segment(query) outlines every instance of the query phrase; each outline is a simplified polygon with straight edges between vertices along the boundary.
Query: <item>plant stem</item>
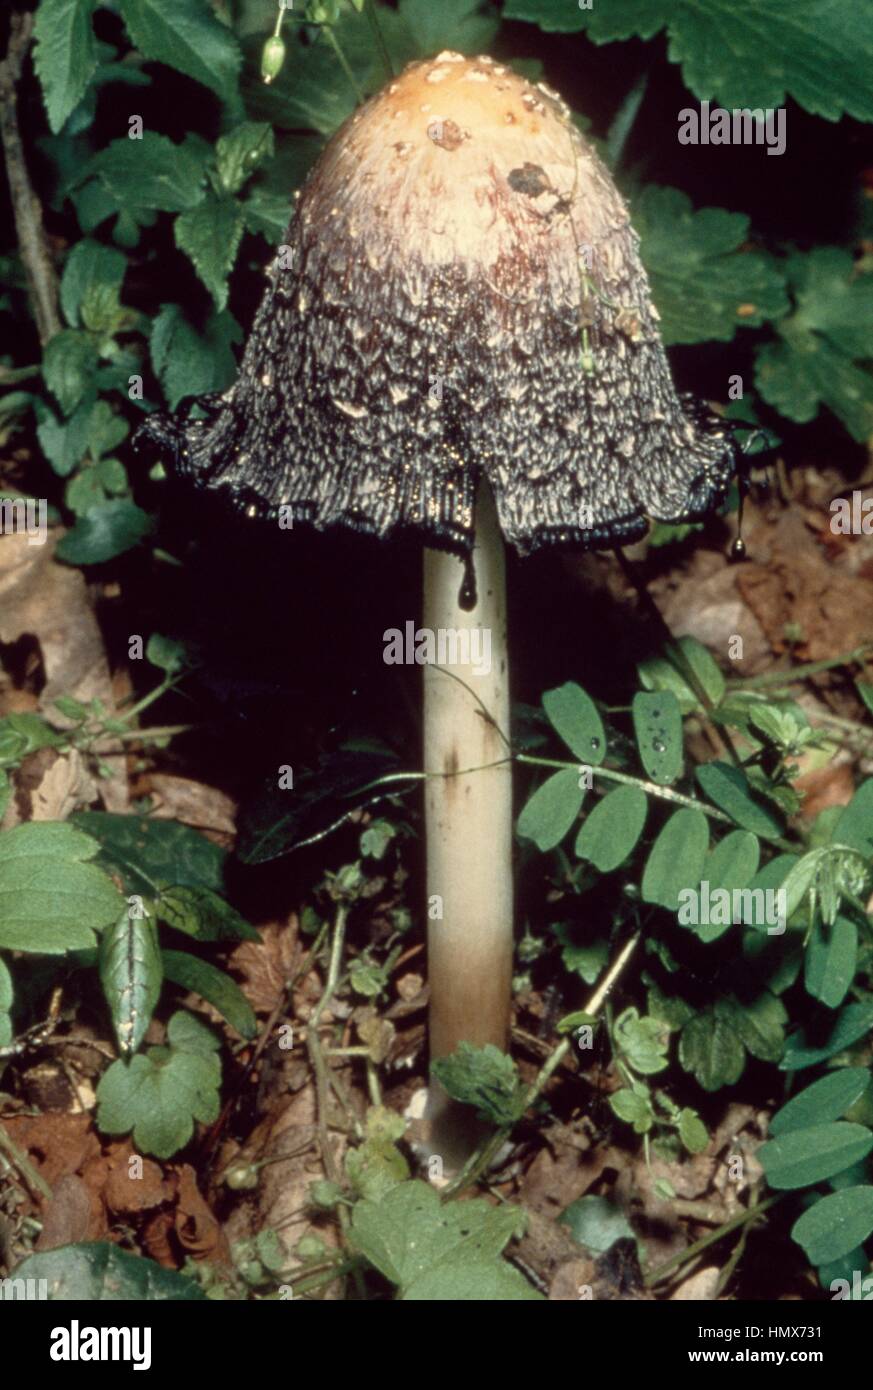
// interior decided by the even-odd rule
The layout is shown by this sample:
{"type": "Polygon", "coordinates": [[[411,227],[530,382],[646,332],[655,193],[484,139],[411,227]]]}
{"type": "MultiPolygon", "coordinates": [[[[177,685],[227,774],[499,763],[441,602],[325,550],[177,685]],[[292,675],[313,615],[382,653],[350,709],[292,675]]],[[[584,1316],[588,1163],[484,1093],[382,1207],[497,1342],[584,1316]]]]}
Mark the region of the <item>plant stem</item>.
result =
{"type": "Polygon", "coordinates": [[[787,671],[770,672],[728,683],[730,689],[744,690],[768,686],[787,686],[804,680],[813,675],[834,669],[860,663],[863,656],[873,648],[873,643],[865,643],[851,652],[829,659],[799,665],[787,671]]]}
{"type": "Polygon", "coordinates": [[[392,78],[395,74],[395,70],[378,17],[374,0],[365,0],[365,10],[387,73],[392,78]]]}
{"type": "Polygon", "coordinates": [[[352,69],[331,26],[324,26],[324,32],[347,79],[359,103],[363,102],[365,98],[352,69]]]}
{"type": "Polygon", "coordinates": [[[660,1282],[668,1275],[720,1240],[726,1235],[758,1217],[781,1200],[786,1194],[780,1193],[770,1197],[739,1215],[691,1245],[677,1255],[648,1273],[644,1278],[645,1287],[651,1287],[660,1282]]]}

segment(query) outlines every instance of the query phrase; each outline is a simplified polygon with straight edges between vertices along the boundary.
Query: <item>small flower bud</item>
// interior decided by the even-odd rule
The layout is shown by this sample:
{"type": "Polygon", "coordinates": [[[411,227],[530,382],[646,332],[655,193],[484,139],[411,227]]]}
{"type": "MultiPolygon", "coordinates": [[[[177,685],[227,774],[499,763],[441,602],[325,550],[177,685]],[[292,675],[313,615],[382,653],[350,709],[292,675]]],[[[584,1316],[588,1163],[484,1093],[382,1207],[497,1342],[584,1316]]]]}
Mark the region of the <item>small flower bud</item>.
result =
{"type": "Polygon", "coordinates": [[[280,72],[284,63],[286,50],[283,40],[277,36],[273,36],[266,42],[262,53],[261,68],[262,78],[265,84],[269,84],[280,72]]]}

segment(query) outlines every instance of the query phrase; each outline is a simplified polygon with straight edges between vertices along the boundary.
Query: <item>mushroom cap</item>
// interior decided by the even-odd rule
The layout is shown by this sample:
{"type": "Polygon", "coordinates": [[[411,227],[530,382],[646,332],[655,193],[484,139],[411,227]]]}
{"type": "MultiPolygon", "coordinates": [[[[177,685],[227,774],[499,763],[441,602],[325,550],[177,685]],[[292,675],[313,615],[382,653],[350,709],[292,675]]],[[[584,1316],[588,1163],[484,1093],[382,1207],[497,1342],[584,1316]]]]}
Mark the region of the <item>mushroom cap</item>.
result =
{"type": "Polygon", "coordinates": [[[142,432],[172,453],[178,473],[201,486],[223,489],[248,514],[274,518],[282,506],[319,529],[338,524],[382,536],[413,528],[431,544],[469,554],[474,540],[474,499],[482,472],[491,485],[504,535],[523,555],[550,543],[611,546],[643,535],[649,518],[674,521],[700,516],[719,500],[735,467],[733,445],[722,421],[675,391],[628,212],[604,165],[584,139],[558,95],[490,59],[447,52],[410,66],[355,113],[330,141],[303,189],[246,347],[238,379],[200,421],[151,417],[142,432]]]}

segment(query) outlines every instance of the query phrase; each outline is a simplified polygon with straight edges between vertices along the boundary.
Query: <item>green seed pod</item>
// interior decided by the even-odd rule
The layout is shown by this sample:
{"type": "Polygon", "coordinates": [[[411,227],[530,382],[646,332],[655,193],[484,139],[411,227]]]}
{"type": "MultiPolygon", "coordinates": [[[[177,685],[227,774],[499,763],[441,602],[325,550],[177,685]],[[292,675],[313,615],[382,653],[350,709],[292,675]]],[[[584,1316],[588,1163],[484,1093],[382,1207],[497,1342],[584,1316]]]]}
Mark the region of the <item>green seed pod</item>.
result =
{"type": "Polygon", "coordinates": [[[269,85],[280,72],[284,63],[286,52],[285,44],[279,36],[272,36],[264,45],[261,62],[261,73],[263,81],[269,85]]]}

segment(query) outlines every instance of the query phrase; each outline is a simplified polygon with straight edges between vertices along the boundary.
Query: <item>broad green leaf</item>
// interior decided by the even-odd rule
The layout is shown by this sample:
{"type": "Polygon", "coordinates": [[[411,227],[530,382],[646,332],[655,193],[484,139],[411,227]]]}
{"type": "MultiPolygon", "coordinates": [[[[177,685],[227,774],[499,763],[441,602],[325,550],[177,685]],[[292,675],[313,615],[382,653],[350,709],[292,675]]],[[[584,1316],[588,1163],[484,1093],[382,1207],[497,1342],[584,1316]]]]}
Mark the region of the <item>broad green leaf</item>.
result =
{"type": "Polygon", "coordinates": [[[157,903],[157,915],[173,928],[202,941],[225,939],[261,941],[259,933],[220,895],[200,885],[175,885],[164,889],[157,903]]]}
{"type": "Polygon", "coordinates": [[[635,1234],[622,1208],[602,1196],[589,1195],[578,1199],[565,1208],[557,1219],[558,1224],[566,1226],[575,1240],[592,1252],[598,1254],[605,1253],[618,1239],[636,1239],[635,1234]]]}
{"type": "Polygon", "coordinates": [[[133,42],[146,58],[165,63],[210,88],[228,102],[235,96],[242,56],[231,29],[219,22],[207,0],[174,0],[168,5],[165,0],[118,0],[121,14],[133,42]]]}
{"type": "Polygon", "coordinates": [[[795,1035],[789,1040],[780,1065],[780,1070],[799,1070],[825,1061],[850,1047],[873,1028],[873,1003],[853,1003],[846,1006],[837,1017],[823,1041],[817,1043],[802,1032],[795,1035]]]}
{"type": "Polygon", "coordinates": [[[243,219],[240,206],[234,198],[218,198],[210,196],[195,208],[178,216],[175,221],[174,230],[176,245],[188,255],[200,278],[212,295],[218,311],[225,309],[228,296],[227,279],[233,267],[243,231],[243,219]]]}
{"type": "Polygon", "coordinates": [[[727,1023],[752,1056],[774,1064],[780,1060],[785,1046],[785,1026],[789,1017],[780,999],[767,990],[750,1002],[742,1002],[731,994],[719,999],[714,1006],[716,1016],[727,1023]]]}
{"type": "Polygon", "coordinates": [[[141,139],[118,138],[95,155],[88,167],[88,173],[97,175],[105,186],[115,197],[119,208],[125,208],[182,212],[195,207],[202,199],[208,147],[193,142],[190,138],[179,146],[165,136],[146,129],[141,139]]]}
{"type": "Polygon", "coordinates": [[[847,845],[873,858],[873,776],[860,784],[849,803],[843,810],[834,827],[833,840],[837,843],[847,845]]]}
{"type": "Polygon", "coordinates": [[[499,1126],[513,1124],[520,1117],[524,1091],[514,1063],[508,1055],[493,1045],[478,1047],[462,1041],[453,1054],[433,1061],[432,1072],[453,1099],[475,1107],[478,1117],[499,1126]]]}
{"type": "Polygon", "coordinates": [[[98,0],[41,0],[36,12],[34,27],[35,46],[34,63],[42,88],[50,129],[56,135],[84,95],[97,68],[98,48],[92,25],[92,16],[98,0]]]}
{"type": "Polygon", "coordinates": [[[100,860],[122,876],[127,893],[149,896],[167,884],[201,887],[220,894],[224,888],[223,873],[226,852],[192,828],[173,820],[149,820],[142,816],[95,812],[79,812],[71,818],[72,822],[100,844],[100,860]]]}
{"type": "Polygon", "coordinates": [[[584,28],[596,44],[637,36],[648,40],[667,26],[669,61],[681,64],[684,83],[701,99],[714,99],[729,109],[747,107],[779,108],[789,94],[810,112],[836,121],[845,111],[863,121],[873,120],[873,95],[868,78],[873,58],[873,37],[865,5],[846,5],[840,0],[793,0],[788,10],[784,0],[709,0],[705,6],[690,0],[615,0],[580,10],[578,0],[506,0],[504,19],[525,19],[551,31],[574,32],[584,28]]]}
{"type": "Polygon", "coordinates": [[[776,815],[754,798],[747,777],[741,769],[720,761],[715,761],[699,766],[696,770],[696,778],[705,795],[718,807],[730,816],[741,827],[765,838],[775,838],[782,834],[782,827],[776,815]]]}
{"type": "Polygon", "coordinates": [[[94,1301],[127,1301],[133,1303],[157,1301],[206,1301],[206,1295],[196,1281],[164,1267],[143,1256],[130,1254],[111,1241],[71,1244],[32,1255],[15,1267],[11,1280],[47,1281],[49,1301],[79,1302],[94,1301]]]}
{"type": "Polygon", "coordinates": [[[124,499],[112,499],[89,510],[87,514],[78,518],[74,526],[59,542],[56,548],[57,556],[71,564],[82,565],[103,563],[133,548],[152,528],[152,517],[132,502],[124,499]]]}
{"type": "Polygon", "coordinates": [[[163,304],[153,323],[150,338],[150,349],[152,364],[170,408],[174,409],[185,396],[195,397],[224,389],[234,380],[237,368],[231,345],[241,342],[242,334],[238,323],[227,310],[211,315],[201,332],[189,322],[179,305],[163,304]]]}
{"type": "Polygon", "coordinates": [[[164,975],[171,982],[198,994],[216,1009],[241,1036],[247,1039],[254,1037],[257,1031],[257,1022],[251,1006],[239,986],[223,971],[188,953],[164,949],[161,953],[164,975]]]}
{"type": "Polygon", "coordinates": [[[667,1067],[667,1049],[669,1045],[669,1029],[663,1021],[657,1018],[640,1017],[637,1009],[630,1005],[615,1021],[613,1034],[615,1046],[627,1060],[632,1071],[645,1075],[654,1075],[667,1067]]]}
{"type": "MultiPolygon", "coordinates": [[[[95,402],[90,414],[88,425],[88,449],[94,459],[98,459],[103,455],[109,453],[123,443],[129,433],[129,428],[123,416],[114,412],[108,401],[100,399],[95,402]]],[[[121,467],[117,460],[106,460],[114,463],[117,467],[121,467]]]]}
{"type": "Polygon", "coordinates": [[[145,915],[139,917],[126,907],[115,924],[104,932],[100,940],[98,960],[101,983],[108,1005],[120,1051],[123,1055],[135,1053],[145,1035],[161,991],[163,972],[155,922],[145,915]]]}
{"type": "Polygon", "coordinates": [[[833,1071],[795,1096],[772,1117],[769,1126],[769,1134],[775,1138],[795,1130],[840,1119],[870,1086],[870,1069],[859,1067],[848,1067],[833,1071]]]}
{"type": "MultiPolygon", "coordinates": [[[[274,154],[274,138],[272,128],[266,123],[244,122],[218,140],[215,149],[217,174],[221,187],[226,194],[233,195],[239,192],[247,181],[264,161],[272,159],[274,154]]],[[[286,210],[285,221],[287,226],[288,214],[286,210]]]]}
{"type": "Polygon", "coordinates": [[[803,424],[816,416],[822,404],[827,405],[856,439],[865,439],[873,427],[873,379],[855,360],[873,357],[873,275],[856,275],[851,254],[836,247],[818,247],[806,254],[791,256],[786,266],[796,303],[794,311],[778,322],[779,339],[762,347],[757,356],[755,382],[763,398],[790,419],[803,424]]]}
{"type": "Polygon", "coordinates": [[[795,1129],[762,1145],[757,1152],[770,1186],[776,1189],[794,1189],[813,1185],[835,1175],[866,1157],[873,1148],[873,1133],[864,1126],[844,1122],[820,1123],[804,1129],[795,1129]]]}
{"type": "Polygon", "coordinates": [[[548,719],[561,738],[583,765],[599,766],[606,754],[606,736],[601,718],[592,700],[577,684],[569,682],[564,685],[543,694],[542,701],[548,719]]]}
{"type": "Polygon", "coordinates": [[[89,292],[93,292],[95,288],[108,288],[116,292],[120,291],[126,268],[126,257],[116,249],[104,246],[93,240],[86,238],[76,243],[65,263],[60,286],[60,300],[64,315],[71,328],[80,326],[82,304],[89,292]]]}
{"type": "Polygon", "coordinates": [[[648,776],[659,785],[667,785],[677,780],[683,770],[683,736],[681,708],[677,699],[670,691],[657,692],[637,692],[633,698],[632,715],[634,730],[643,766],[648,776]]]}
{"type": "Polygon", "coordinates": [[[511,1207],[495,1208],[483,1199],[443,1204],[432,1187],[419,1180],[395,1185],[379,1203],[362,1199],[353,1209],[350,1237],[354,1246],[396,1287],[404,1300],[466,1301],[492,1298],[496,1289],[501,1300],[520,1298],[536,1300],[540,1298],[523,1279],[505,1281],[502,1274],[495,1274],[502,1250],[518,1229],[519,1212],[511,1207]]]}
{"type": "Polygon", "coordinates": [[[587,815],[576,841],[575,852],[578,857],[589,861],[602,873],[610,872],[621,865],[633,849],[642,833],[648,811],[648,798],[639,787],[621,786],[608,793],[587,815]]]}
{"type": "Polygon", "coordinates": [[[642,897],[645,902],[655,903],[674,912],[678,909],[680,892],[697,886],[701,878],[709,841],[708,823],[702,812],[687,807],[674,813],[661,830],[649,854],[642,879],[642,897]]]}
{"type": "Polygon", "coordinates": [[[517,828],[519,836],[533,841],[542,852],[552,849],[561,841],[578,816],[585,794],[579,785],[579,772],[575,769],[565,769],[550,776],[533,794],[523,808],[519,816],[517,828]]]}
{"type": "Polygon", "coordinates": [[[758,327],[765,321],[783,316],[789,307],[782,274],[774,257],[739,250],[749,239],[749,219],[743,214],[710,207],[694,212],[690,198],[678,189],[647,185],[633,206],[633,221],[641,239],[640,254],[650,279],[653,297],[662,321],[661,330],[666,344],[730,341],[739,327],[758,327]]]}
{"type": "Polygon", "coordinates": [[[499,28],[499,22],[491,5],[480,0],[441,0],[437,6],[430,0],[400,0],[399,11],[411,34],[418,53],[425,58],[447,49],[471,55],[488,52],[499,28]]]}
{"type": "Polygon", "coordinates": [[[684,1070],[693,1074],[704,1090],[715,1091],[726,1085],[734,1085],[739,1079],[745,1066],[745,1049],[730,1023],[709,1009],[690,1019],[682,1029],[679,1044],[679,1061],[684,1070]]]}
{"type": "Polygon", "coordinates": [[[186,1145],[193,1133],[194,1122],[213,1123],[219,1115],[220,1062],[216,1053],[219,1043],[209,1029],[190,1014],[175,1013],[168,1024],[168,1046],[151,1048],[144,1054],[137,1054],[128,1062],[117,1060],[104,1073],[97,1087],[97,1125],[106,1134],[124,1134],[132,1131],[134,1142],[140,1151],[165,1159],[186,1145]]]}
{"type": "Polygon", "coordinates": [[[836,1008],[842,1003],[854,979],[858,956],[858,931],[855,922],[846,916],[839,915],[831,927],[815,922],[807,947],[805,962],[805,984],[808,993],[830,1008],[836,1008]]]}
{"type": "Polygon", "coordinates": [[[592,985],[597,979],[608,962],[610,955],[609,941],[604,937],[580,944],[575,941],[572,929],[568,924],[558,923],[553,926],[554,934],[562,944],[561,959],[565,969],[580,976],[587,984],[592,985]]]}
{"type": "Polygon", "coordinates": [[[792,1236],[804,1249],[810,1262],[815,1265],[821,1265],[838,1259],[857,1246],[862,1245],[873,1231],[873,1186],[858,1185],[824,1197],[805,1211],[792,1228],[792,1236]]]}
{"type": "Polygon", "coordinates": [[[55,397],[64,416],[70,416],[94,384],[98,365],[98,352],[96,343],[90,334],[72,329],[66,329],[55,334],[46,345],[43,352],[42,371],[46,385],[55,397]]]}
{"type": "Polygon", "coordinates": [[[76,469],[87,452],[90,423],[94,403],[93,394],[81,403],[66,420],[61,420],[43,404],[41,409],[37,407],[39,422],[36,434],[41,447],[56,473],[65,478],[76,469]]]}
{"type": "Polygon", "coordinates": [[[12,1039],[12,1023],[10,1015],[14,997],[14,989],[11,975],[4,961],[0,957],[0,1047],[5,1047],[9,1045],[12,1039]]]}
{"type": "Polygon", "coordinates": [[[36,750],[47,747],[61,747],[65,738],[55,730],[40,716],[31,712],[22,711],[8,715],[0,720],[0,766],[13,767],[19,765],[24,758],[36,750]]]}
{"type": "MultiPolygon", "coordinates": [[[[744,889],[757,871],[760,857],[759,841],[748,831],[735,830],[728,833],[708,855],[704,865],[702,880],[707,882],[710,897],[720,889],[731,893],[732,907],[734,891],[744,889]]],[[[712,921],[705,923],[692,924],[692,929],[701,941],[709,942],[716,940],[726,932],[736,916],[732,910],[729,922],[712,921]]]]}
{"type": "Polygon", "coordinates": [[[160,633],[154,633],[149,637],[146,647],[146,659],[152,664],[169,674],[173,674],[183,669],[186,664],[186,650],[184,642],[166,636],[160,633]]]}
{"type": "Polygon", "coordinates": [[[696,1112],[689,1108],[683,1108],[679,1117],[679,1136],[684,1146],[689,1153],[696,1154],[703,1153],[709,1145],[710,1138],[705,1126],[696,1112]]]}
{"type": "Polygon", "coordinates": [[[691,636],[685,636],[667,646],[666,655],[670,665],[687,681],[686,666],[690,669],[698,684],[713,705],[717,706],[724,697],[726,686],[724,675],[711,654],[704,645],[691,636]]]}
{"type": "Polygon", "coordinates": [[[89,862],[100,848],[92,839],[65,822],[33,822],[17,826],[0,834],[0,948],[42,954],[62,954],[70,950],[93,947],[96,933],[118,918],[124,904],[116,887],[101,869],[89,862]]]}
{"type": "Polygon", "coordinates": [[[623,1088],[610,1096],[610,1106],[618,1118],[632,1125],[636,1133],[644,1134],[650,1131],[655,1121],[655,1114],[649,1097],[629,1088],[623,1088]]]}

